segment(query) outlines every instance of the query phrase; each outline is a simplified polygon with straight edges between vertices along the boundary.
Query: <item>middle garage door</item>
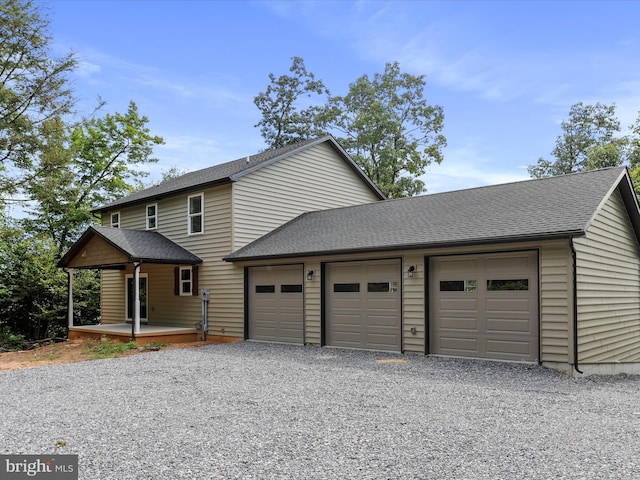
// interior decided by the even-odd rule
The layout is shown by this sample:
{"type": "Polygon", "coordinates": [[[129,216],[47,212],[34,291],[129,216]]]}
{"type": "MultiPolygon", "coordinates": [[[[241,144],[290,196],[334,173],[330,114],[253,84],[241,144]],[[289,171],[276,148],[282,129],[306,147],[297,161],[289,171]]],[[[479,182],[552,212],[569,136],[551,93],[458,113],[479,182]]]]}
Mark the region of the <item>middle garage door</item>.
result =
{"type": "Polygon", "coordinates": [[[332,346],[390,351],[401,351],[401,264],[399,259],[388,260],[345,262],[327,264],[326,269],[325,300],[326,311],[325,336],[326,344],[332,346]]]}

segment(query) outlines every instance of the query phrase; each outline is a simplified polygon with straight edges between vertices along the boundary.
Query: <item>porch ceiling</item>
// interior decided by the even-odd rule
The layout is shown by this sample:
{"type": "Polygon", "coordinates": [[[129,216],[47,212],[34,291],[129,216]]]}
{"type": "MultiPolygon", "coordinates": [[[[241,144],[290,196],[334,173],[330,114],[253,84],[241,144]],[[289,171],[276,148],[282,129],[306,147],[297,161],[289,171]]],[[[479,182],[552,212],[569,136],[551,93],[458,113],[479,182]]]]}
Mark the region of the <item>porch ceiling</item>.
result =
{"type": "Polygon", "coordinates": [[[76,243],[69,250],[58,263],[58,267],[81,268],[117,269],[129,263],[139,262],[144,263],[186,265],[193,265],[202,263],[201,259],[184,248],[155,231],[135,230],[93,226],[88,228],[76,243]]]}

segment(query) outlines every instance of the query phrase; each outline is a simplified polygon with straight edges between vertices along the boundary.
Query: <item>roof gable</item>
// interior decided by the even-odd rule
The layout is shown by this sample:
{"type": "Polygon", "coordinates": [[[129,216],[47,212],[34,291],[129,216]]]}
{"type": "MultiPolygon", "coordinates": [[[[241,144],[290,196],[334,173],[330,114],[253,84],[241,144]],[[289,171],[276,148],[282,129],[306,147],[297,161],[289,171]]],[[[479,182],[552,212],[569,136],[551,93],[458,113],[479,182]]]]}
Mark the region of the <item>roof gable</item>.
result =
{"type": "Polygon", "coordinates": [[[92,226],[87,229],[80,238],[69,250],[58,263],[58,267],[101,268],[135,262],[170,264],[195,264],[202,263],[201,259],[182,247],[155,231],[121,229],[117,228],[92,226]],[[79,261],[75,260],[78,255],[91,257],[88,261],[79,261]],[[103,251],[97,254],[92,251],[97,249],[103,251]]]}
{"type": "Polygon", "coordinates": [[[351,158],[330,134],[322,137],[299,142],[276,149],[269,150],[253,155],[185,174],[140,191],[97,208],[93,211],[103,213],[113,209],[151,201],[175,195],[236,181],[240,178],[283,159],[325,142],[332,146],[334,150],[350,167],[367,186],[381,199],[386,198],[375,184],[368,178],[351,158]]]}
{"type": "Polygon", "coordinates": [[[230,261],[245,259],[285,257],[359,251],[368,251],[520,241],[534,239],[547,239],[583,235],[605,200],[619,185],[636,231],[640,233],[640,215],[628,174],[624,166],[588,172],[401,199],[343,208],[306,213],[225,258],[230,261]]]}

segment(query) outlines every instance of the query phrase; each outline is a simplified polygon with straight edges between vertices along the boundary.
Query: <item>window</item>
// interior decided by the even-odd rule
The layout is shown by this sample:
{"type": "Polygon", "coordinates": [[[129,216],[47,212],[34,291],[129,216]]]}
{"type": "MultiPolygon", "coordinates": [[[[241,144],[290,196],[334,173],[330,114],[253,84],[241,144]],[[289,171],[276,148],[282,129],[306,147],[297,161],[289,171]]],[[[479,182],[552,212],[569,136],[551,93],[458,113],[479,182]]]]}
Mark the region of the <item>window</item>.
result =
{"type": "Polygon", "coordinates": [[[180,270],[179,282],[180,284],[180,295],[192,295],[192,271],[190,267],[181,267],[180,270]]]}
{"type": "Polygon", "coordinates": [[[188,197],[188,234],[198,234],[203,233],[203,198],[204,194],[193,195],[188,197]]]}
{"type": "Polygon", "coordinates": [[[395,293],[398,291],[397,286],[397,282],[372,282],[367,284],[367,289],[368,293],[382,293],[380,292],[388,293],[386,292],[395,293]]]}
{"type": "Polygon", "coordinates": [[[515,279],[513,280],[487,280],[487,291],[528,291],[528,279],[515,279]]]}
{"type": "Polygon", "coordinates": [[[255,289],[257,294],[258,293],[275,293],[275,285],[256,285],[255,289]]]}
{"type": "Polygon", "coordinates": [[[440,281],[440,291],[454,291],[473,292],[477,292],[477,280],[458,280],[452,281],[440,281]]]}
{"type": "Polygon", "coordinates": [[[333,285],[333,291],[337,293],[358,292],[360,292],[360,284],[358,283],[337,283],[333,285]]]}
{"type": "Polygon", "coordinates": [[[280,286],[281,293],[302,293],[302,285],[300,284],[284,285],[284,284],[280,286]]]}
{"type": "Polygon", "coordinates": [[[120,228],[120,212],[116,212],[111,214],[111,227],[116,228],[120,228]]]}
{"type": "Polygon", "coordinates": [[[146,206],[146,226],[147,230],[156,229],[157,227],[157,204],[151,204],[146,206]]]}

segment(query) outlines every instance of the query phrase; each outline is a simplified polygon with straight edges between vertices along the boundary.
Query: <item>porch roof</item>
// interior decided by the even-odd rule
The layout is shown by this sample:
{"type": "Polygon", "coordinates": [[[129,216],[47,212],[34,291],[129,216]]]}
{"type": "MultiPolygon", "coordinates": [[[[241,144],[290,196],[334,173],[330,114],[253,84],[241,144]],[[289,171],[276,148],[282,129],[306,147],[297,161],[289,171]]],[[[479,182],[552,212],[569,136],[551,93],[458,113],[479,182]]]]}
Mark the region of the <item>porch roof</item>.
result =
{"type": "Polygon", "coordinates": [[[135,230],[96,226],[90,226],[58,263],[59,267],[86,268],[118,268],[128,263],[136,262],[161,264],[192,265],[202,263],[201,259],[184,248],[155,231],[135,230]]]}

